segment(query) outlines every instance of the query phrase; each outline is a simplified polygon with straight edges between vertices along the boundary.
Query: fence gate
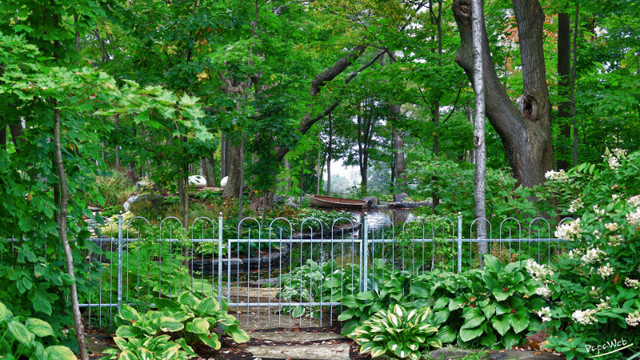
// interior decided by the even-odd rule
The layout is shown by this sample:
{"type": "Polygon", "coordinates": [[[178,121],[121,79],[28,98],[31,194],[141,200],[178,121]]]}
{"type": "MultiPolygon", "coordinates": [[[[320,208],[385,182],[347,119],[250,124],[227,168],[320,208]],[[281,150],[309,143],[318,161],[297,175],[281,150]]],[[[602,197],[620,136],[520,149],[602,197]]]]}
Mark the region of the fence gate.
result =
{"type": "Polygon", "coordinates": [[[220,263],[225,269],[222,290],[230,312],[235,314],[245,328],[314,327],[332,325],[336,314],[336,310],[341,304],[338,300],[341,294],[358,294],[362,276],[362,242],[359,238],[359,225],[348,219],[337,219],[330,229],[324,229],[320,220],[313,218],[304,219],[297,227],[285,218],[278,218],[263,227],[256,218],[245,218],[238,224],[238,238],[226,240],[226,254],[220,263]],[[344,225],[337,226],[338,221],[344,225]]]}

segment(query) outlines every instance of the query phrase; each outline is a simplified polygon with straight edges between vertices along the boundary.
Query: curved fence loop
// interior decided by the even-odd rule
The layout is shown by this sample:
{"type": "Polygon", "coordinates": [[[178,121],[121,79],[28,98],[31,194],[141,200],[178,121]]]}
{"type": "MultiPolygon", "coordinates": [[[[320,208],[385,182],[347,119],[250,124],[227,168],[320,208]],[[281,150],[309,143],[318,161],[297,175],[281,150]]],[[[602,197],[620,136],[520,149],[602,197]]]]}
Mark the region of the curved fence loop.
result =
{"type": "MultiPolygon", "coordinates": [[[[517,224],[518,228],[518,238],[521,238],[522,228],[520,221],[515,218],[511,217],[508,217],[501,221],[500,226],[500,231],[499,229],[500,235],[500,240],[504,240],[503,233],[503,228],[505,227],[505,223],[510,222],[514,222],[517,224]]],[[[511,233],[511,229],[508,229],[509,233],[509,238],[512,238],[511,233]]]]}
{"type": "MultiPolygon", "coordinates": [[[[302,237],[303,232],[304,234],[304,229],[305,223],[310,222],[308,223],[314,222],[318,223],[320,226],[320,238],[324,238],[324,226],[322,222],[322,221],[315,217],[309,217],[304,219],[301,223],[300,230],[300,236],[302,237]]],[[[310,226],[311,232],[311,238],[313,238],[314,234],[313,228],[311,227],[310,226]]]]}
{"type": "Polygon", "coordinates": [[[484,221],[487,226],[488,232],[487,230],[486,237],[488,239],[492,239],[493,235],[492,234],[492,225],[490,221],[485,217],[482,217],[474,219],[470,225],[469,230],[470,238],[473,238],[473,233],[474,228],[478,222],[479,221],[484,221]]]}
{"type": "MultiPolygon", "coordinates": [[[[293,226],[290,220],[284,217],[277,217],[270,222],[269,227],[269,238],[273,237],[272,236],[272,233],[274,229],[274,224],[276,224],[276,222],[284,222],[288,225],[289,231],[289,237],[290,239],[293,235],[293,226]]],[[[283,232],[282,231],[282,227],[279,232],[279,238],[282,239],[283,232]]]]}
{"type": "Polygon", "coordinates": [[[537,232],[538,234],[537,239],[544,238],[550,238],[551,234],[551,226],[549,222],[549,221],[544,218],[540,217],[537,217],[530,221],[529,226],[529,238],[533,238],[532,229],[533,231],[533,225],[538,222],[542,223],[538,228],[537,232]],[[540,235],[541,227],[542,229],[546,228],[546,237],[541,237],[540,235]]]}
{"type": "MultiPolygon", "coordinates": [[[[256,223],[258,227],[258,238],[260,238],[262,229],[261,226],[260,221],[253,217],[245,217],[238,223],[237,228],[237,238],[241,238],[242,229],[244,224],[247,222],[252,221],[256,223]]],[[[250,234],[251,233],[251,229],[250,228],[249,233],[250,234]]]]}

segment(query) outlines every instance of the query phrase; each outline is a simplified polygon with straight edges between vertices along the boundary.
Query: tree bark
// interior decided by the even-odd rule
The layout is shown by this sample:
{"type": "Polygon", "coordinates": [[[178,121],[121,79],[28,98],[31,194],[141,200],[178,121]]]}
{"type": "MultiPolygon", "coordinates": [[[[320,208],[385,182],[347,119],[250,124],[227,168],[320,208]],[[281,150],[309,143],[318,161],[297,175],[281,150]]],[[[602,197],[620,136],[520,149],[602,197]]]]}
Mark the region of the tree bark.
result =
{"type": "MultiPolygon", "coordinates": [[[[392,128],[392,139],[394,159],[395,186],[394,201],[399,201],[405,197],[400,195],[406,194],[405,157],[404,148],[404,141],[402,131],[398,129],[398,124],[400,123],[401,105],[399,104],[390,104],[389,110],[392,128]]],[[[392,64],[395,62],[395,56],[390,56],[389,63],[392,64]]]]}
{"type": "MultiPolygon", "coordinates": [[[[475,107],[474,135],[473,139],[476,158],[474,177],[474,210],[475,218],[480,220],[476,223],[477,235],[478,239],[486,239],[486,197],[485,199],[486,165],[485,128],[485,94],[483,72],[482,40],[483,14],[483,0],[472,0],[472,31],[473,37],[472,41],[473,55],[473,79],[475,98],[475,107]]],[[[488,252],[488,244],[484,242],[478,242],[478,254],[484,254],[488,252]]]]}
{"type": "MultiPolygon", "coordinates": [[[[544,173],[554,168],[550,128],[549,110],[550,106],[549,102],[542,43],[542,27],[544,20],[544,14],[537,0],[514,1],[514,7],[519,33],[524,84],[524,89],[519,108],[514,105],[499,80],[491,58],[484,20],[482,22],[482,49],[483,75],[486,104],[486,115],[500,137],[514,175],[519,185],[530,187],[545,181],[544,173]]],[[[471,18],[472,14],[469,0],[454,0],[452,8],[461,38],[461,46],[457,51],[456,61],[473,81],[473,68],[471,18]]]]}
{"type": "Polygon", "coordinates": [[[577,166],[578,144],[578,133],[576,113],[575,90],[576,77],[577,57],[577,44],[579,15],[579,3],[577,1],[576,6],[574,23],[573,40],[573,45],[572,49],[573,53],[573,59],[571,67],[570,94],[571,112],[573,132],[573,167],[577,166]]]}
{"type": "MultiPolygon", "coordinates": [[[[560,129],[561,143],[564,144],[571,139],[571,128],[569,122],[571,115],[571,102],[569,98],[570,90],[571,55],[570,32],[570,21],[568,13],[560,13],[558,16],[558,41],[557,46],[558,56],[557,69],[559,78],[558,89],[559,96],[563,99],[558,105],[558,125],[560,129]]],[[[570,146],[564,146],[559,150],[562,155],[557,159],[558,169],[568,170],[570,166],[568,150],[570,146]]]]}
{"type": "Polygon", "coordinates": [[[331,164],[333,153],[332,154],[333,148],[333,130],[332,117],[329,113],[328,122],[328,127],[329,137],[327,153],[327,161],[326,159],[327,167],[327,183],[326,190],[328,196],[331,196],[331,164]]]}
{"type": "Polygon", "coordinates": [[[53,100],[54,112],[54,138],[55,156],[59,181],[59,198],[57,215],[58,225],[58,232],[64,249],[68,274],[74,279],[70,286],[71,294],[72,310],[77,342],[78,342],[80,359],[84,360],[88,360],[88,355],[85,341],[84,330],[79,305],[72,252],[67,235],[67,220],[68,198],[66,176],[61,149],[61,137],[60,133],[61,121],[61,111],[57,107],[57,101],[53,100]]]}
{"type": "MultiPolygon", "coordinates": [[[[240,166],[235,166],[233,167],[229,167],[229,172],[225,175],[228,176],[228,180],[223,192],[223,196],[225,199],[236,198],[240,193],[240,189],[242,186],[240,182],[240,166]]],[[[242,157],[241,152],[241,148],[240,144],[234,144],[229,147],[228,159],[227,160],[229,163],[240,164],[241,159],[242,157]]]]}

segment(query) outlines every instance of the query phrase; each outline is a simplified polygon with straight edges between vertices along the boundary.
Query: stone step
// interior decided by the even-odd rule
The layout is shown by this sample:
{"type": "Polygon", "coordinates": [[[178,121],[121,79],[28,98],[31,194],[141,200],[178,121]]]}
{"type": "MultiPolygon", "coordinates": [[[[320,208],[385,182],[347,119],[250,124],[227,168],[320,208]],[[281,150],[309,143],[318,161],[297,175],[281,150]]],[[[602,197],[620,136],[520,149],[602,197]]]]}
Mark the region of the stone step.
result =
{"type": "Polygon", "coordinates": [[[339,339],[346,339],[345,337],[339,334],[331,332],[316,332],[294,331],[261,331],[257,330],[247,332],[252,339],[258,339],[276,342],[289,342],[293,341],[302,342],[306,342],[323,341],[339,339]]]}
{"type": "MultiPolygon", "coordinates": [[[[314,344],[310,345],[293,345],[289,346],[285,345],[267,346],[250,346],[245,349],[249,352],[256,358],[269,359],[295,359],[318,360],[350,360],[350,348],[349,344],[314,344]]],[[[292,339],[291,341],[296,341],[292,339]]]]}

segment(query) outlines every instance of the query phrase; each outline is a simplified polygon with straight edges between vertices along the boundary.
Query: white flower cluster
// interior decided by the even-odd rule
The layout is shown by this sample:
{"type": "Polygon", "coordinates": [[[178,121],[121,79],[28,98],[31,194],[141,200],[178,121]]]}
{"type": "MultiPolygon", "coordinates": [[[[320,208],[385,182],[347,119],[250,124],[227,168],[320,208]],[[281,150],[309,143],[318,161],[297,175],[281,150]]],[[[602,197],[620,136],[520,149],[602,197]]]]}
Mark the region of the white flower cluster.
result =
{"type": "Polygon", "coordinates": [[[558,238],[566,240],[572,240],[575,238],[579,239],[581,237],[580,218],[576,219],[576,220],[564,223],[559,226],[553,234],[558,238]]]}
{"type": "Polygon", "coordinates": [[[539,311],[537,311],[538,316],[541,318],[542,322],[550,321],[551,319],[551,311],[549,307],[544,307],[539,311]]]}
{"type": "Polygon", "coordinates": [[[598,275],[599,275],[604,279],[605,279],[611,276],[615,273],[615,269],[608,264],[605,265],[600,267],[599,267],[597,271],[598,275]]]}
{"type": "Polygon", "coordinates": [[[626,215],[626,218],[630,226],[640,226],[640,208],[639,208],[634,211],[626,215]]]}
{"type": "Polygon", "coordinates": [[[549,277],[553,275],[552,269],[548,266],[539,264],[535,261],[530,259],[527,263],[526,268],[527,271],[533,279],[539,282],[544,282],[549,277]]]}
{"type": "Polygon", "coordinates": [[[551,297],[552,293],[552,292],[546,284],[540,287],[539,287],[535,290],[536,294],[544,298],[544,299],[548,299],[551,297]]]}
{"type": "Polygon", "coordinates": [[[612,151],[614,155],[618,158],[623,158],[627,155],[627,151],[626,149],[614,148],[612,151]]]}
{"type": "Polygon", "coordinates": [[[600,261],[600,256],[606,254],[598,248],[594,248],[586,251],[586,252],[581,258],[582,261],[587,264],[592,264],[597,262],[600,261]]]}
{"type": "Polygon", "coordinates": [[[608,297],[607,295],[606,299],[600,299],[600,303],[597,305],[596,310],[596,311],[600,311],[605,309],[609,309],[611,308],[608,302],[610,299],[609,295],[608,297]]]}
{"type": "Polygon", "coordinates": [[[626,319],[627,324],[631,326],[638,326],[636,325],[640,324],[640,310],[636,310],[633,312],[628,314],[627,318],[626,319]]]}
{"type": "Polygon", "coordinates": [[[612,236],[609,236],[609,240],[610,240],[608,243],[609,246],[619,246],[623,241],[623,237],[620,235],[616,235],[612,236]]]}
{"type": "Polygon", "coordinates": [[[582,199],[580,198],[576,198],[576,199],[572,201],[570,206],[568,210],[570,213],[574,213],[578,210],[582,208],[583,208],[584,205],[582,199]]]}
{"type": "Polygon", "coordinates": [[[569,250],[568,257],[572,259],[576,258],[580,258],[582,255],[580,249],[571,249],[573,250],[569,250]]]}
{"type": "Polygon", "coordinates": [[[589,295],[593,296],[594,297],[599,297],[601,295],[601,291],[600,289],[595,287],[596,286],[592,286],[590,292],[589,290],[589,295]]]}
{"type": "Polygon", "coordinates": [[[603,216],[605,213],[605,209],[598,209],[600,208],[596,205],[593,205],[593,210],[595,214],[599,216],[603,216]]]}
{"type": "Polygon", "coordinates": [[[608,230],[612,232],[617,230],[618,228],[618,224],[614,222],[613,223],[609,223],[605,224],[605,226],[608,230]]]}
{"type": "Polygon", "coordinates": [[[550,170],[545,173],[545,178],[549,180],[553,180],[563,182],[568,180],[569,179],[568,174],[564,172],[564,170],[557,171],[550,170]]]}
{"type": "Polygon", "coordinates": [[[630,206],[636,207],[640,207],[640,195],[635,195],[628,199],[627,202],[630,206]]]}
{"type": "Polygon", "coordinates": [[[626,155],[627,151],[623,149],[616,148],[611,151],[611,153],[607,152],[602,157],[606,160],[608,164],[611,169],[616,170],[620,167],[620,159],[624,158],[626,155]]]}
{"type": "Polygon", "coordinates": [[[628,278],[626,278],[624,282],[626,286],[630,288],[639,289],[640,287],[640,281],[636,279],[628,278]]]}
{"type": "Polygon", "coordinates": [[[597,311],[594,309],[590,309],[588,310],[583,311],[581,310],[577,310],[573,312],[572,317],[576,322],[585,325],[593,324],[596,320],[595,315],[597,311]]]}

